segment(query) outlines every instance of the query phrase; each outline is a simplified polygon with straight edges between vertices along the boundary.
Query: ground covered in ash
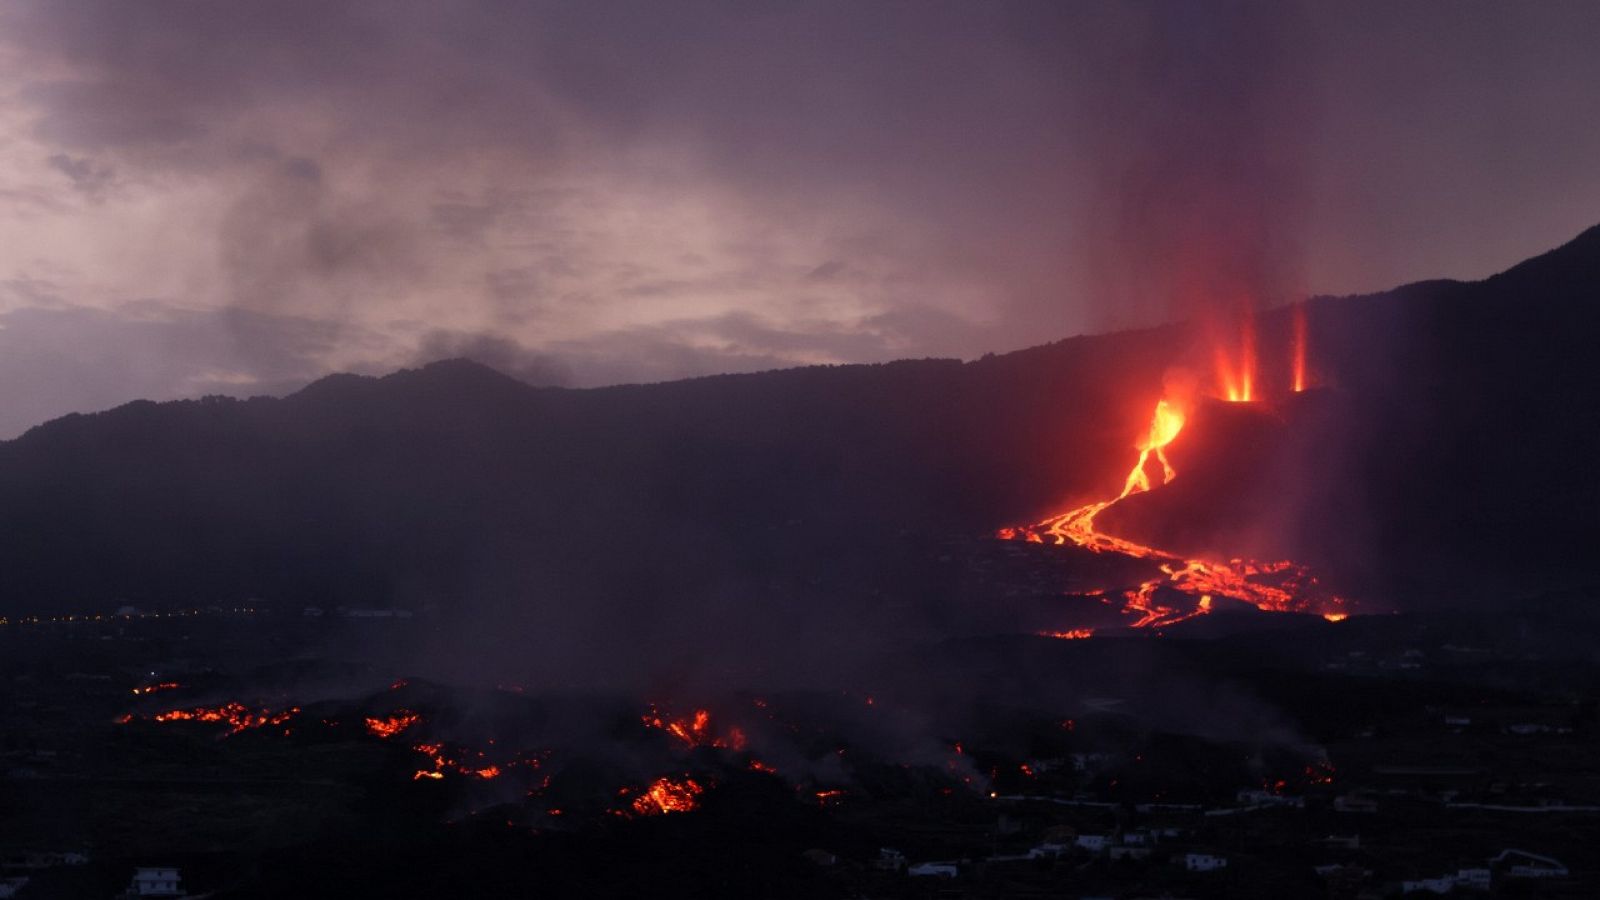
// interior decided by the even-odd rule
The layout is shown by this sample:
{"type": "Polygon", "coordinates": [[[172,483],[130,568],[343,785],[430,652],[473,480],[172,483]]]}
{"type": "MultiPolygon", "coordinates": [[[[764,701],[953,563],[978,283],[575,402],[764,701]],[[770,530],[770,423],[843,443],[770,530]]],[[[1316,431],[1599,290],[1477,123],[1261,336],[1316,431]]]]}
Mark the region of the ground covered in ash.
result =
{"type": "Polygon", "coordinates": [[[644,691],[601,685],[466,684],[406,670],[404,648],[432,626],[427,618],[320,618],[210,609],[190,616],[10,624],[0,629],[0,872],[21,898],[110,896],[125,888],[135,866],[179,866],[189,892],[225,897],[340,896],[996,897],[1009,896],[1380,896],[1427,878],[1512,896],[1594,896],[1600,881],[1592,850],[1600,831],[1600,663],[1591,644],[1593,595],[1537,598],[1471,613],[1357,616],[1345,621],[1220,611],[1166,631],[1076,640],[1004,635],[913,641],[827,684],[685,682],[644,691]]]}

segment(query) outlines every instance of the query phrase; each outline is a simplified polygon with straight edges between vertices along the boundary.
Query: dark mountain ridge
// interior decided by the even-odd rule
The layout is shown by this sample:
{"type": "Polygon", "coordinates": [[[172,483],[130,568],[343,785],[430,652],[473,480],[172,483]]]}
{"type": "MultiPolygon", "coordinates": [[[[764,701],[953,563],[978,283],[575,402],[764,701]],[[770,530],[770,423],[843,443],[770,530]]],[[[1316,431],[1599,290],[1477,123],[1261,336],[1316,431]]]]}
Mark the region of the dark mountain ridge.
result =
{"type": "MultiPolygon", "coordinates": [[[[572,639],[692,627],[788,602],[797,615],[828,615],[815,599],[822,592],[855,609],[889,593],[922,598],[948,596],[907,542],[986,534],[1116,490],[1170,367],[1197,353],[1196,330],[1177,325],[1065,341],[974,361],[935,360],[809,368],[587,390],[533,388],[478,364],[456,359],[378,378],[332,375],[288,397],[144,402],[49,422],[0,447],[0,614],[100,612],[123,605],[187,607],[255,598],[270,604],[492,608],[509,622],[554,622],[575,606],[587,610],[572,639]]],[[[1269,475],[1231,475],[1221,505],[1218,480],[1184,479],[1115,511],[1140,536],[1218,550],[1220,543],[1316,561],[1387,606],[1419,601],[1418,584],[1450,596],[1493,572],[1496,587],[1582,577],[1600,503],[1591,455],[1597,446],[1594,301],[1600,292],[1600,226],[1558,249],[1481,282],[1424,281],[1381,294],[1309,300],[1313,365],[1328,397],[1305,415],[1283,407],[1269,475]],[[1243,528],[1221,512],[1248,508],[1258,520],[1243,528]]],[[[1264,373],[1286,368],[1289,316],[1279,309],[1261,319],[1264,373]]]]}

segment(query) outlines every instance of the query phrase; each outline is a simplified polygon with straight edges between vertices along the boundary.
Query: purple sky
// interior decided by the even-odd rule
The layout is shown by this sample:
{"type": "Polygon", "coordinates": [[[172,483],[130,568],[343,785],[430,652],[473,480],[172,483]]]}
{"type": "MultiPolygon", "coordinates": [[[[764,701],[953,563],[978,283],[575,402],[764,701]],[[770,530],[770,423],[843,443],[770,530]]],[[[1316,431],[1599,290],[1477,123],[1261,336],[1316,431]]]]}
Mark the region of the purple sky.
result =
{"type": "Polygon", "coordinates": [[[858,2],[619,3],[8,0],[0,4],[0,439],[53,416],[143,398],[283,392],[334,369],[375,372],[446,356],[469,355],[535,382],[592,385],[801,364],[1004,351],[1078,333],[1163,321],[1241,291],[1264,304],[1303,294],[1362,292],[1428,277],[1478,278],[1564,241],[1600,218],[1600,3],[1169,4],[858,2]]]}

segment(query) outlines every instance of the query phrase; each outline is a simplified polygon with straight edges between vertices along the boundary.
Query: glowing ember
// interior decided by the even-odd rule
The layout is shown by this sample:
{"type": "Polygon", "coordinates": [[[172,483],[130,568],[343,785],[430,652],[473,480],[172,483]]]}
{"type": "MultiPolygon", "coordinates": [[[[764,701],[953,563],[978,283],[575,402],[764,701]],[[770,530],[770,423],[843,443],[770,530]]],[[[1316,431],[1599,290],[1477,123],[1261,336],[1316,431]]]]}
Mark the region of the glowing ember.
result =
{"type": "Polygon", "coordinates": [[[1094,632],[1092,628],[1078,628],[1064,631],[1052,631],[1040,632],[1040,636],[1048,637],[1065,640],[1071,640],[1086,639],[1092,636],[1094,632]]]}
{"type": "Polygon", "coordinates": [[[457,767],[456,762],[444,754],[442,744],[434,743],[421,743],[413,745],[413,750],[430,758],[434,768],[430,770],[418,770],[413,776],[413,780],[426,779],[438,780],[444,778],[444,770],[457,767]]]}
{"type": "Polygon", "coordinates": [[[297,706],[279,712],[263,709],[254,711],[237,702],[231,702],[220,706],[170,710],[153,716],[154,721],[161,723],[192,721],[207,723],[221,723],[229,726],[229,735],[251,729],[284,724],[301,711],[297,706]]]}
{"type": "Polygon", "coordinates": [[[669,777],[661,777],[654,782],[632,802],[632,810],[639,815],[650,815],[693,811],[698,803],[697,798],[704,792],[704,788],[691,778],[674,779],[669,777]]]}
{"type": "Polygon", "coordinates": [[[690,718],[674,718],[664,715],[653,704],[647,714],[641,716],[641,722],[647,727],[662,730],[681,741],[688,747],[709,746],[740,751],[745,748],[747,741],[743,731],[736,727],[728,728],[725,734],[716,734],[712,728],[710,712],[704,709],[696,709],[690,718]]]}
{"type": "Polygon", "coordinates": [[[827,807],[837,805],[843,802],[847,792],[842,789],[817,790],[814,795],[820,807],[827,807]]]}
{"type": "Polygon", "coordinates": [[[420,768],[413,773],[412,780],[439,780],[452,773],[461,776],[486,780],[498,778],[511,769],[520,768],[536,770],[542,767],[544,758],[549,751],[524,753],[510,759],[502,758],[498,763],[487,760],[487,753],[458,746],[451,748],[440,742],[422,742],[411,745],[413,751],[427,758],[432,768],[420,768]]]}
{"type": "Polygon", "coordinates": [[[133,688],[132,693],[138,696],[143,696],[162,691],[177,689],[182,687],[181,683],[173,682],[164,682],[133,688]]]}
{"type": "Polygon", "coordinates": [[[421,721],[422,717],[417,713],[401,708],[385,718],[365,717],[365,726],[368,733],[382,739],[392,738],[421,721]]]}
{"type": "MultiPolygon", "coordinates": [[[[1238,559],[1223,562],[1184,558],[1096,530],[1095,519],[1100,513],[1122,499],[1166,485],[1178,475],[1163,451],[1180,433],[1187,419],[1182,410],[1166,398],[1157,403],[1147,434],[1139,446],[1139,455],[1117,498],[1087,504],[1030,527],[1001,529],[997,537],[1038,543],[1073,544],[1096,553],[1112,553],[1155,562],[1161,575],[1122,592],[1124,613],[1135,616],[1132,628],[1167,626],[1211,611],[1214,597],[1230,597],[1245,601],[1265,611],[1317,612],[1335,622],[1346,616],[1343,599],[1323,594],[1308,569],[1288,561],[1267,562],[1238,559]],[[1177,595],[1192,599],[1192,605],[1177,605],[1160,599],[1177,595]],[[1153,482],[1150,463],[1152,455],[1160,467],[1159,482],[1153,482]]],[[[1053,637],[1087,637],[1088,628],[1047,634],[1053,637]]],[[[1249,379],[1237,383],[1241,388],[1235,399],[1250,400],[1249,379]]]]}

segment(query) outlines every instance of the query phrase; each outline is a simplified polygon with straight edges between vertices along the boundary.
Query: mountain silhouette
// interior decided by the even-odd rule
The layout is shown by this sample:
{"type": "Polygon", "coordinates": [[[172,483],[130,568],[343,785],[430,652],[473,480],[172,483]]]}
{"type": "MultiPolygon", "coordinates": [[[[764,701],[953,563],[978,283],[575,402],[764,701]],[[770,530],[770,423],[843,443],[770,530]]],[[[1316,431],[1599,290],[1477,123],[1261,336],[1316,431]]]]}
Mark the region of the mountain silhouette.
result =
{"type": "MultiPolygon", "coordinates": [[[[288,397],[132,403],[98,414],[64,416],[0,446],[0,614],[16,616],[255,602],[285,606],[386,605],[445,611],[485,608],[528,620],[583,606],[583,634],[684,627],[784,597],[810,615],[883,597],[949,597],[913,546],[1035,520],[1119,487],[1169,368],[1196,356],[1198,328],[1179,325],[1069,340],[974,361],[931,360],[808,368],[586,390],[531,387],[469,360],[449,360],[379,378],[334,374],[288,397]]],[[[1211,553],[1279,553],[1309,560],[1391,604],[1479,584],[1498,590],[1581,577],[1599,525],[1596,298],[1600,296],[1600,226],[1555,250],[1480,282],[1427,281],[1372,295],[1312,298],[1307,305],[1318,390],[1271,404],[1263,419],[1201,414],[1173,449],[1183,475],[1168,488],[1129,500],[1105,514],[1103,527],[1211,553]]],[[[1260,321],[1264,369],[1287,353],[1288,313],[1278,309],[1260,321]]]]}

